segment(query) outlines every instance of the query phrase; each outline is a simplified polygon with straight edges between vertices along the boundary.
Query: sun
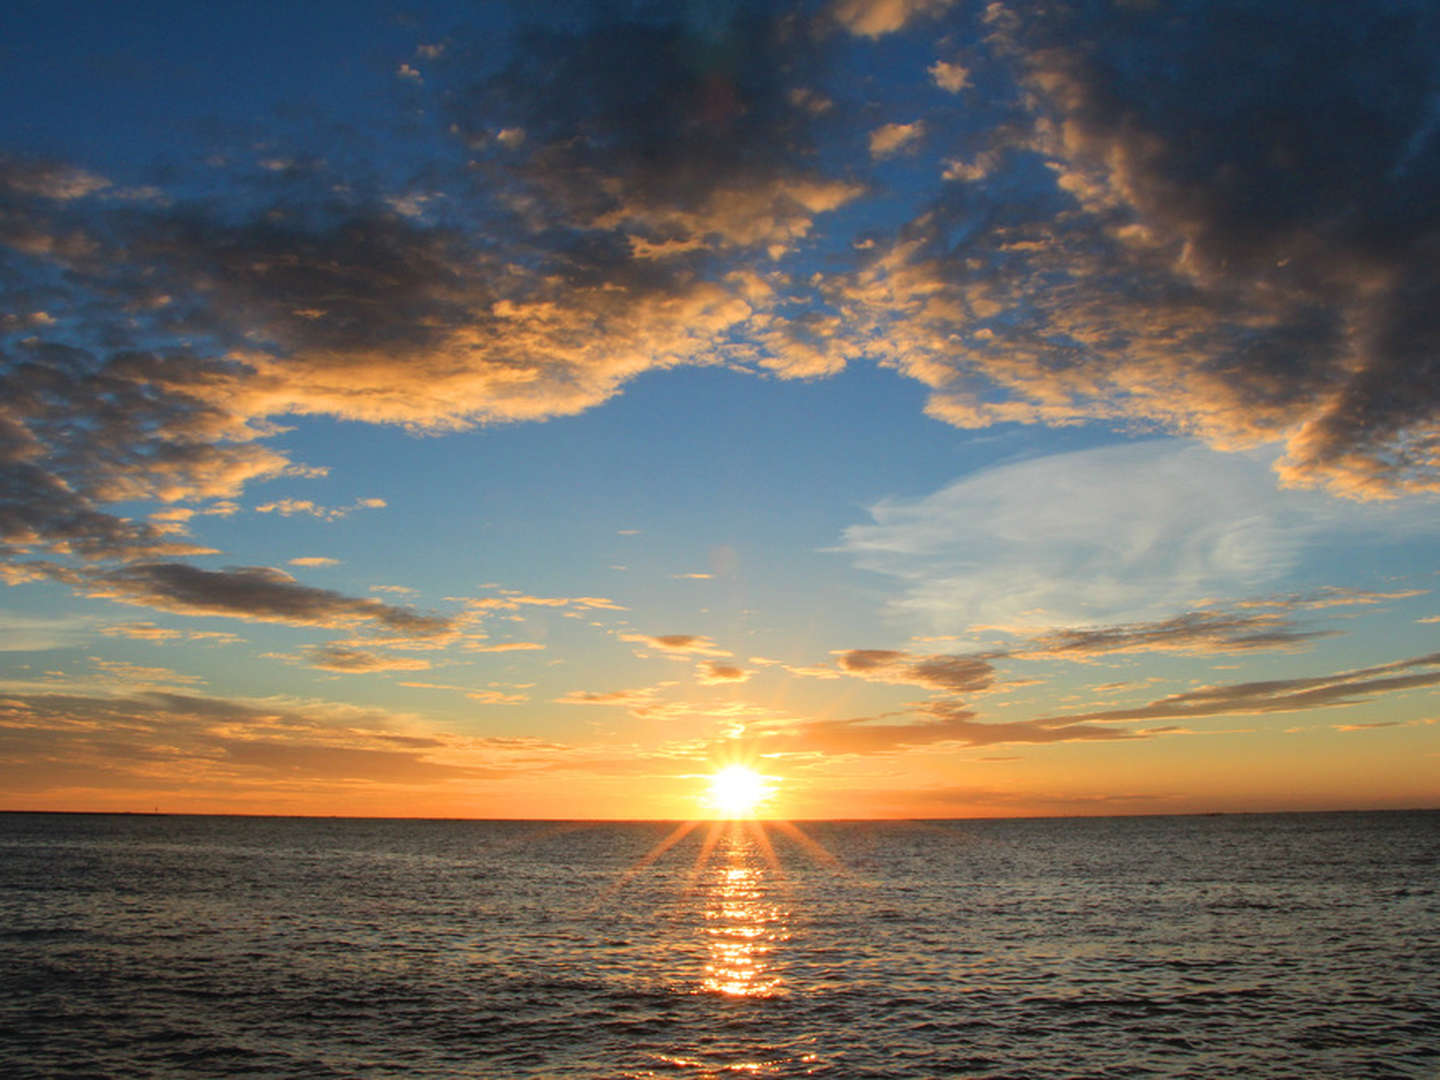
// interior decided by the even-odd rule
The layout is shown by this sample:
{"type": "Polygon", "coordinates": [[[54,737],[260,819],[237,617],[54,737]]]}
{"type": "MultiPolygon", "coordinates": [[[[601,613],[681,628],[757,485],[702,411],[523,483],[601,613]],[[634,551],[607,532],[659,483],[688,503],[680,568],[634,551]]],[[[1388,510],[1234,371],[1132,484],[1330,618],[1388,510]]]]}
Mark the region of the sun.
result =
{"type": "Polygon", "coordinates": [[[755,809],[772,794],[772,789],[767,783],[767,778],[745,765],[732,764],[712,775],[705,802],[713,809],[729,818],[741,818],[753,816],[755,809]]]}

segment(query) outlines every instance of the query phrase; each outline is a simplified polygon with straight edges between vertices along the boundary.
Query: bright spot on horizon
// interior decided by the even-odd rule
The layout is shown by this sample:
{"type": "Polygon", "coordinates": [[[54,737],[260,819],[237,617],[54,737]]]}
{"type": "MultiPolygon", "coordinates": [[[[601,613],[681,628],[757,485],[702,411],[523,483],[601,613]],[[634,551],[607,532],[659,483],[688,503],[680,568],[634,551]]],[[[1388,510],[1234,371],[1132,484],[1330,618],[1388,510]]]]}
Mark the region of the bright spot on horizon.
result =
{"type": "Polygon", "coordinates": [[[735,764],[725,767],[712,776],[705,801],[707,805],[727,817],[733,818],[750,817],[759,805],[769,798],[773,790],[762,775],[745,765],[735,764]]]}

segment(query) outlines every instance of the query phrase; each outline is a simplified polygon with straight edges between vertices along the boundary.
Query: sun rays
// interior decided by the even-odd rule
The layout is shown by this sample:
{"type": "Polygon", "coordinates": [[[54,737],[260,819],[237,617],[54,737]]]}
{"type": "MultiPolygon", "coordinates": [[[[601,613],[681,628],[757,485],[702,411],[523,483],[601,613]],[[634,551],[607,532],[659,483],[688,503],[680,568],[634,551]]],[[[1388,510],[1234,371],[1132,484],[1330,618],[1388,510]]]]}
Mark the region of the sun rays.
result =
{"type": "Polygon", "coordinates": [[[775,790],[769,779],[748,766],[736,763],[722,768],[711,777],[704,803],[728,819],[752,818],[757,810],[774,794],[775,790]]]}

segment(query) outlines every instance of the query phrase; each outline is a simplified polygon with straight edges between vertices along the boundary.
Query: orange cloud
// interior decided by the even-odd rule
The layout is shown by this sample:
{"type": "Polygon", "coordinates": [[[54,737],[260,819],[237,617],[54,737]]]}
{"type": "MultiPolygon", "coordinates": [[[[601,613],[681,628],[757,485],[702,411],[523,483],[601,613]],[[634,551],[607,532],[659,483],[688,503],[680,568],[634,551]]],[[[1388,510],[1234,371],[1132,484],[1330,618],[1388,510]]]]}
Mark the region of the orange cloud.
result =
{"type": "Polygon", "coordinates": [[[701,635],[687,634],[672,634],[655,636],[636,633],[619,634],[620,640],[638,644],[655,649],[670,655],[699,655],[719,657],[727,657],[733,655],[730,651],[720,648],[709,638],[701,635]]]}

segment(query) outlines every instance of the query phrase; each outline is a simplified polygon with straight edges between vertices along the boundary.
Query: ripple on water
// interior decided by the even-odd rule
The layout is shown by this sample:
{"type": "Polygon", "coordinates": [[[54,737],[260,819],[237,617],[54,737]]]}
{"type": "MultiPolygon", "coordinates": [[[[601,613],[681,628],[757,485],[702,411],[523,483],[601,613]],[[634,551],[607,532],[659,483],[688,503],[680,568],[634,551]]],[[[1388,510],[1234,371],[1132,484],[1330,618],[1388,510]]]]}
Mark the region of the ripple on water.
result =
{"type": "Polygon", "coordinates": [[[0,1051],[10,1077],[454,1077],[1026,1077],[1426,1077],[1440,1076],[1440,893],[1437,813],[804,826],[845,868],[816,859],[784,833],[721,832],[703,861],[708,830],[698,828],[653,863],[640,865],[670,827],[638,825],[559,829],[531,823],[385,822],[6,815],[0,821],[0,1051]]]}

